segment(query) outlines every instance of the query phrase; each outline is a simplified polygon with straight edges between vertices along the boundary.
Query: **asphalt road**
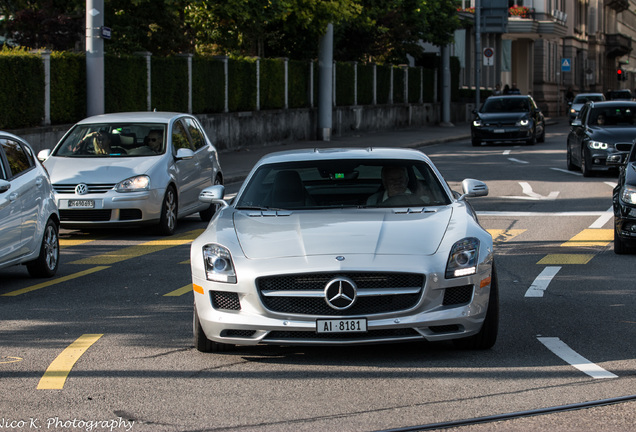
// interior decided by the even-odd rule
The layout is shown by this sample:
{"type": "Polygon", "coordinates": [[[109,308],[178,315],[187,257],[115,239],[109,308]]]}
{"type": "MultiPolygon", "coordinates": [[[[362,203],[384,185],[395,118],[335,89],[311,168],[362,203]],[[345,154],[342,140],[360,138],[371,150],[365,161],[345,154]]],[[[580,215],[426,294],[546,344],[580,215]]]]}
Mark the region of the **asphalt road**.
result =
{"type": "MultiPolygon", "coordinates": [[[[490,196],[471,200],[483,226],[493,234],[501,295],[501,321],[499,342],[488,351],[461,351],[448,344],[407,344],[345,348],[250,347],[223,354],[202,354],[192,344],[192,294],[190,290],[189,244],[206,226],[194,216],[181,221],[175,237],[159,237],[150,229],[106,230],[88,232],[63,230],[61,272],[52,280],[31,280],[22,266],[0,270],[0,430],[106,431],[343,431],[420,430],[450,426],[459,431],[629,431],[636,425],[636,316],[635,257],[614,255],[612,248],[611,190],[617,179],[612,174],[587,178],[565,170],[565,124],[548,127],[547,141],[533,146],[497,145],[475,148],[466,140],[423,147],[457,191],[463,178],[477,178],[489,184],[490,196]],[[462,421],[484,417],[498,421],[462,426],[462,421]],[[581,410],[540,413],[535,410],[571,406],[581,410]],[[601,407],[576,405],[596,401],[618,402],[601,407]],[[508,419],[508,413],[539,413],[508,419]]],[[[229,184],[227,194],[236,192],[238,184],[229,184]]]]}

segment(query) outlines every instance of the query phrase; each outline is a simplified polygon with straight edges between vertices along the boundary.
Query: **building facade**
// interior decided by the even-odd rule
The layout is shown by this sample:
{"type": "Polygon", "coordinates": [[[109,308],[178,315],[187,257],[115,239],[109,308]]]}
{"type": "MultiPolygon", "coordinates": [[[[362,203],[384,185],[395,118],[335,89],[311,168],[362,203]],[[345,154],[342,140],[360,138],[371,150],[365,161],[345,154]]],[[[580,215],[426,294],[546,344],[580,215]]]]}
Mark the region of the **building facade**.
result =
{"type": "Polygon", "coordinates": [[[636,0],[479,0],[479,15],[488,15],[488,8],[503,2],[508,11],[506,32],[480,32],[478,39],[474,32],[477,27],[488,30],[488,26],[476,25],[475,0],[457,0],[458,11],[465,27],[456,32],[453,53],[460,61],[460,86],[475,89],[477,76],[482,89],[495,89],[498,83],[503,87],[514,84],[524,93],[531,94],[545,113],[551,116],[564,115],[567,108],[565,94],[570,88],[574,93],[587,92],[605,92],[615,89],[628,89],[636,93],[636,55],[631,48],[636,37],[636,0]]]}

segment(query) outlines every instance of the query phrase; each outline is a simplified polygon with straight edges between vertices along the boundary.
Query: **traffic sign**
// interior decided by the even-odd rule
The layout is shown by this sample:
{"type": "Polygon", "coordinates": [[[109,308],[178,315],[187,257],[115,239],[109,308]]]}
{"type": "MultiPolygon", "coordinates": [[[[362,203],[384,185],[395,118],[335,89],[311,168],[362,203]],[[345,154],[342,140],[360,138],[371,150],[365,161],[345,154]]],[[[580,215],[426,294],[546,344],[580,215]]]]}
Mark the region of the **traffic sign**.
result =
{"type": "Polygon", "coordinates": [[[494,65],[494,49],[491,47],[487,47],[483,49],[483,57],[484,55],[483,64],[486,66],[490,66],[494,65]]]}
{"type": "Polygon", "coordinates": [[[571,70],[571,59],[569,58],[563,58],[561,61],[561,71],[566,72],[570,72],[571,70]]]}

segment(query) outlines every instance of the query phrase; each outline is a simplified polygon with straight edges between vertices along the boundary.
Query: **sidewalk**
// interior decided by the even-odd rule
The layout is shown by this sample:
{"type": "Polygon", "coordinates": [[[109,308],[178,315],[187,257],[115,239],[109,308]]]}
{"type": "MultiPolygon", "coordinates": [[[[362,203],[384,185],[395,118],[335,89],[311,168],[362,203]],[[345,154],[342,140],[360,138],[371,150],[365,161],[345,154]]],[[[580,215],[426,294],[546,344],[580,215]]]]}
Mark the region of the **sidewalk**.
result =
{"type": "MultiPolygon", "coordinates": [[[[470,122],[445,127],[441,126],[430,126],[418,128],[409,128],[363,133],[347,136],[332,136],[330,141],[289,141],[277,144],[260,145],[256,144],[237,150],[229,150],[220,152],[219,157],[224,176],[224,183],[229,184],[243,181],[246,176],[257,161],[264,155],[272,152],[306,148],[360,147],[394,147],[413,148],[442,143],[470,139],[470,122]]],[[[564,119],[555,118],[546,118],[546,125],[557,124],[564,119]]]]}
{"type": "Polygon", "coordinates": [[[468,123],[447,127],[435,126],[363,133],[356,135],[336,137],[332,136],[330,141],[289,141],[277,144],[255,145],[236,150],[220,151],[219,156],[224,176],[224,183],[228,184],[242,181],[256,162],[263,156],[272,152],[306,148],[360,147],[400,147],[413,148],[453,141],[470,139],[470,127],[468,123]]]}

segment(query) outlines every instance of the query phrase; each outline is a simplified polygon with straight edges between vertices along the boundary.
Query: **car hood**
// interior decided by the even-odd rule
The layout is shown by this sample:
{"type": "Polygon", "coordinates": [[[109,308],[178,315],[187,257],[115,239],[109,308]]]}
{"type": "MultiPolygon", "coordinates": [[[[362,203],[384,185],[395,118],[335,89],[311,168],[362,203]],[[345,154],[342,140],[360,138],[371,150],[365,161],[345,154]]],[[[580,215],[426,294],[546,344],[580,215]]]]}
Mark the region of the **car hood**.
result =
{"type": "Polygon", "coordinates": [[[589,128],[589,135],[592,140],[610,143],[616,143],[620,142],[625,143],[632,143],[635,135],[635,130],[633,126],[607,126],[605,127],[593,126],[589,128]]]}
{"type": "Polygon", "coordinates": [[[117,183],[132,176],[145,174],[161,160],[156,156],[151,157],[103,158],[81,158],[59,157],[52,156],[46,160],[43,164],[50,174],[52,184],[65,183],[117,183]]]}
{"type": "Polygon", "coordinates": [[[378,210],[299,211],[274,213],[246,212],[238,211],[234,213],[234,226],[238,240],[246,257],[250,259],[264,259],[332,254],[419,255],[431,255],[436,252],[447,230],[453,213],[452,207],[444,207],[427,212],[397,214],[392,209],[378,210]]]}
{"type": "Polygon", "coordinates": [[[582,108],[583,104],[576,103],[571,105],[571,108],[578,112],[582,108]]]}
{"type": "Polygon", "coordinates": [[[494,123],[508,121],[515,121],[520,119],[529,117],[530,112],[511,112],[507,113],[478,113],[479,118],[486,122],[494,123]]]}

